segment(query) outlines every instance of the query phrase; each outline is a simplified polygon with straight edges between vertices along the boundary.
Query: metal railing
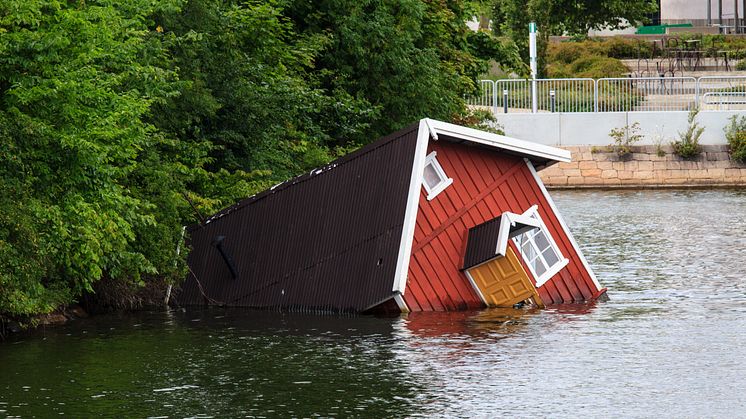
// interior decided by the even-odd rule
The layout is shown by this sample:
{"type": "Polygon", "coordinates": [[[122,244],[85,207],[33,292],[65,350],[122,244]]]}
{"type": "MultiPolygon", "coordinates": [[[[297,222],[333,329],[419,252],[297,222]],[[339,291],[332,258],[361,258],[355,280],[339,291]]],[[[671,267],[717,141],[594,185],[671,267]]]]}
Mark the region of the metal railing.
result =
{"type": "Polygon", "coordinates": [[[697,105],[697,80],[693,77],[638,77],[636,78],[607,78],[596,80],[597,91],[596,112],[643,111],[677,111],[688,110],[697,105]]]}
{"type": "Polygon", "coordinates": [[[746,76],[732,76],[728,77],[718,76],[704,76],[699,78],[698,83],[698,89],[701,100],[699,101],[701,110],[746,110],[746,103],[743,102],[746,97],[746,76]]]}
{"type": "Polygon", "coordinates": [[[746,110],[746,76],[704,76],[699,78],[689,77],[648,77],[592,79],[588,78],[562,79],[536,79],[536,98],[532,97],[532,80],[524,79],[484,80],[480,81],[480,94],[467,98],[467,105],[491,109],[495,113],[522,113],[531,112],[535,99],[537,112],[614,112],[637,111],[685,111],[698,107],[702,110],[746,110]]]}

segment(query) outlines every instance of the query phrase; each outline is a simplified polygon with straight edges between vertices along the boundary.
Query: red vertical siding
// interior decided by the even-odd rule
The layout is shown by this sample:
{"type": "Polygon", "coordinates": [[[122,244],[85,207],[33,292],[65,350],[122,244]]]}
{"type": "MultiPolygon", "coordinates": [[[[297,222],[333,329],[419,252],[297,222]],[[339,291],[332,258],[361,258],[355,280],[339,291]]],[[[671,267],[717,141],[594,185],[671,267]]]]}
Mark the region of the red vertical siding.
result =
{"type": "Polygon", "coordinates": [[[479,147],[443,141],[429,143],[428,152],[436,151],[438,160],[447,175],[454,180],[453,184],[429,202],[423,187],[421,191],[407,284],[404,298],[411,311],[452,310],[482,307],[482,303],[466,277],[460,270],[468,229],[498,216],[505,211],[522,213],[535,204],[539,206],[539,213],[562,253],[570,262],[567,266],[539,289],[540,297],[548,304],[589,300],[597,290],[593,282],[526,164],[522,158],[479,147]]]}

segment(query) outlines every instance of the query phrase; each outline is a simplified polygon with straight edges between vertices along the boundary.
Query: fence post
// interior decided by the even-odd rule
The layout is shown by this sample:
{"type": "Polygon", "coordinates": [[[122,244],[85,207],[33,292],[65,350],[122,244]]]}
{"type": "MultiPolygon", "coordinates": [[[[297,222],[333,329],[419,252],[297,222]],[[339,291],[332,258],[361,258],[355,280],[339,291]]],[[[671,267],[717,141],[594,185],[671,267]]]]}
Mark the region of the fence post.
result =
{"type": "Polygon", "coordinates": [[[492,93],[493,99],[492,97],[493,103],[493,115],[497,116],[497,106],[498,108],[497,99],[498,98],[497,91],[497,81],[492,81],[492,93]]]}
{"type": "Polygon", "coordinates": [[[550,90],[550,109],[551,113],[554,113],[555,111],[555,90],[550,90]]]}
{"type": "Polygon", "coordinates": [[[700,85],[701,77],[700,77],[696,79],[695,88],[695,108],[698,109],[700,108],[700,101],[699,97],[700,93],[700,85]]]}
{"type": "Polygon", "coordinates": [[[503,89],[503,109],[505,114],[509,113],[508,112],[508,89],[503,89]]]}
{"type": "Polygon", "coordinates": [[[594,79],[594,112],[598,114],[599,109],[598,98],[598,79],[594,79]]]}

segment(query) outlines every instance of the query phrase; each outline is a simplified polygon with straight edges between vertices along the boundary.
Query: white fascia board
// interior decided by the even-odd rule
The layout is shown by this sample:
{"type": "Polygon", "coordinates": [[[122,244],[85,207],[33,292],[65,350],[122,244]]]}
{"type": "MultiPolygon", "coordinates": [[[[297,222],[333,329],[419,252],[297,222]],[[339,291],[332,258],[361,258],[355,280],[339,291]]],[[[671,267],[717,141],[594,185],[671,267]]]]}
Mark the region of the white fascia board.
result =
{"type": "Polygon", "coordinates": [[[426,119],[428,128],[437,134],[441,134],[492,147],[507,150],[521,154],[525,156],[531,156],[561,162],[571,162],[571,153],[566,150],[541,144],[531,142],[461,126],[431,119],[426,119]]]}
{"type": "Polygon", "coordinates": [[[602,288],[595,274],[587,261],[560,213],[553,200],[547,190],[530,160],[526,159],[525,161],[535,180],[539,186],[545,198],[546,199],[573,247],[576,253],[579,257],[582,263],[598,290],[601,290],[602,288]]]}
{"type": "Polygon", "coordinates": [[[405,292],[409,263],[410,261],[417,216],[422,185],[422,179],[427,156],[427,147],[431,134],[431,130],[427,119],[422,119],[419,124],[416,147],[415,148],[406,207],[403,224],[402,233],[393,284],[393,291],[402,294],[405,292]]]}

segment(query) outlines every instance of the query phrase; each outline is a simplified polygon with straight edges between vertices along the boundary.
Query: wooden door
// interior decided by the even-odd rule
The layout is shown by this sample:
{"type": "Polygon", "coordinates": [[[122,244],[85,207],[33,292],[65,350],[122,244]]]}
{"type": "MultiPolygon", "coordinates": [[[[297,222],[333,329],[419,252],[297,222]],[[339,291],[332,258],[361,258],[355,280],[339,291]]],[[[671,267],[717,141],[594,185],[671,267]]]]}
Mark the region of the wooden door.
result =
{"type": "Polygon", "coordinates": [[[505,257],[498,257],[487,262],[466,270],[473,285],[481,294],[485,303],[489,306],[498,307],[510,307],[519,302],[532,298],[537,305],[544,306],[534,286],[512,248],[508,247],[505,257]]]}

